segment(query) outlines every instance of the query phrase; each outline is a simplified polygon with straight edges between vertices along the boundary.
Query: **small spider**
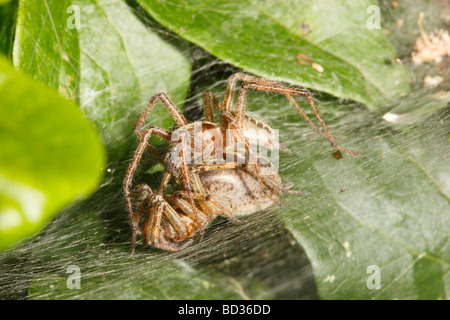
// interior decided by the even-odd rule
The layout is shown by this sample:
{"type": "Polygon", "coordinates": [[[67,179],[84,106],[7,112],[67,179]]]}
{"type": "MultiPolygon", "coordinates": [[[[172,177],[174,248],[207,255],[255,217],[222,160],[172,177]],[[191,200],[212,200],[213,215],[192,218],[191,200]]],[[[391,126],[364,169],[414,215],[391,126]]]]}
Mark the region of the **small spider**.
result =
{"type": "Polygon", "coordinates": [[[266,158],[254,151],[252,144],[263,145],[269,149],[282,148],[273,138],[273,130],[266,124],[252,117],[245,112],[247,95],[249,89],[283,93],[317,134],[327,137],[334,147],[349,154],[359,155],[335,144],[316,107],[311,96],[306,90],[286,87],[277,82],[263,79],[238,72],[229,78],[223,103],[219,102],[209,90],[204,93],[204,105],[205,121],[198,123],[189,123],[170,99],[163,93],[154,95],[137,121],[134,130],[140,141],[123,182],[124,191],[132,232],[132,251],[133,253],[137,235],[142,235],[145,244],[169,251],[179,251],[192,244],[194,235],[198,232],[197,242],[201,240],[204,228],[217,216],[222,215],[240,223],[238,218],[261,210],[275,203],[281,206],[278,200],[283,193],[304,194],[304,192],[289,190],[290,186],[283,185],[276,169],[266,158]],[[131,190],[133,176],[143,154],[147,147],[164,164],[166,171],[156,194],[147,184],[140,184],[131,190]],[[178,126],[173,132],[154,126],[142,129],[143,123],[158,101],[162,102],[178,126]],[[173,143],[164,162],[148,143],[153,134],[173,143]],[[320,132],[295,101],[292,95],[305,97],[308,101],[325,133],[320,132]],[[164,193],[172,176],[180,189],[170,194],[164,193]],[[239,80],[242,82],[234,110],[232,110],[234,93],[239,80]],[[214,104],[220,111],[220,124],[214,123],[213,108],[214,104]],[[146,213],[143,230],[139,227],[142,213],[146,213]],[[236,149],[233,145],[238,142],[244,147],[236,149]],[[230,145],[232,148],[230,162],[230,145]]]}

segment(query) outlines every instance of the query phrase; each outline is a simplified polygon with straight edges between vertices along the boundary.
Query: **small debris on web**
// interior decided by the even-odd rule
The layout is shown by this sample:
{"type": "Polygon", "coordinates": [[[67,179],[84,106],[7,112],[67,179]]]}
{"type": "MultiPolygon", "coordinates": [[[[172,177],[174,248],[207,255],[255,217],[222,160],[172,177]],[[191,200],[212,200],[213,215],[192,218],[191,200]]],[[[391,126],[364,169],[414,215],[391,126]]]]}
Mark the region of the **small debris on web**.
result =
{"type": "Polygon", "coordinates": [[[434,76],[426,75],[424,78],[424,86],[427,87],[435,87],[439,85],[444,79],[443,77],[439,76],[434,76]]]}
{"type": "Polygon", "coordinates": [[[338,150],[337,150],[332,153],[332,154],[335,159],[341,159],[343,157],[342,153],[338,150]]]}
{"type": "Polygon", "coordinates": [[[402,59],[398,57],[395,57],[394,60],[395,63],[401,65],[405,64],[404,63],[402,59]]]}
{"type": "Polygon", "coordinates": [[[316,71],[320,72],[320,73],[324,71],[324,69],[321,65],[314,62],[313,61],[312,66],[316,71]]]}

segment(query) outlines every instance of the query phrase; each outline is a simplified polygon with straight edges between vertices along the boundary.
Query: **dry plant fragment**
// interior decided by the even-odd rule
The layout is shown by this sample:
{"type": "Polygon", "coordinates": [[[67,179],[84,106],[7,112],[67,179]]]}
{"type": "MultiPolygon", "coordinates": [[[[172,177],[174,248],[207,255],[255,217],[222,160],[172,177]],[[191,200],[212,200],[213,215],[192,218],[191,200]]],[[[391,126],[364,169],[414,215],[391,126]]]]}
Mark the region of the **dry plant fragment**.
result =
{"type": "Polygon", "coordinates": [[[414,64],[419,65],[423,63],[432,62],[440,62],[444,56],[450,56],[450,36],[447,30],[440,29],[436,34],[432,33],[428,36],[424,31],[422,27],[423,14],[421,11],[418,21],[418,25],[421,35],[416,41],[414,48],[414,50],[411,54],[412,60],[414,64]]]}
{"type": "Polygon", "coordinates": [[[311,60],[307,55],[300,53],[296,56],[296,61],[298,64],[305,65],[311,65],[313,69],[314,69],[320,73],[324,71],[324,70],[323,66],[311,60]]]}
{"type": "Polygon", "coordinates": [[[429,75],[426,75],[424,79],[424,86],[427,87],[434,87],[438,85],[442,82],[444,78],[440,76],[435,76],[433,77],[429,75]]]}
{"type": "Polygon", "coordinates": [[[296,61],[298,64],[305,65],[311,65],[312,63],[312,62],[308,57],[307,55],[300,53],[296,55],[296,61]]]}

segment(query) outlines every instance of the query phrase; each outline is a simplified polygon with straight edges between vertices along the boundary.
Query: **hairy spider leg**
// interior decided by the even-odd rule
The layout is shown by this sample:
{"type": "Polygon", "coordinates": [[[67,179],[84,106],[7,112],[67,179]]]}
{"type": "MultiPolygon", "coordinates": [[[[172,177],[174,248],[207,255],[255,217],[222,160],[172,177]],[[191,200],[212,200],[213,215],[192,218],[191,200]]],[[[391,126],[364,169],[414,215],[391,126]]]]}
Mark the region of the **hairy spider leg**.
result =
{"type": "Polygon", "coordinates": [[[144,131],[144,133],[139,135],[140,137],[140,142],[133,157],[124,179],[123,183],[123,187],[129,214],[130,223],[132,228],[132,242],[131,251],[133,254],[135,245],[136,238],[138,231],[138,227],[134,221],[134,215],[130,195],[130,186],[131,188],[134,173],[138,165],[144,151],[148,144],[150,137],[154,134],[168,141],[172,140],[171,139],[171,133],[164,129],[156,127],[150,127],[144,131]]]}
{"type": "Polygon", "coordinates": [[[132,226],[135,226],[136,232],[139,236],[143,232],[138,228],[142,212],[143,212],[145,205],[148,201],[150,199],[155,196],[150,187],[146,184],[138,184],[130,193],[134,196],[131,198],[136,199],[136,206],[133,212],[132,226]]]}
{"type": "Polygon", "coordinates": [[[162,221],[164,216],[173,228],[176,234],[183,240],[191,236],[179,216],[179,215],[163,197],[159,197],[156,204],[149,209],[145,226],[144,240],[147,245],[153,246],[164,250],[173,251],[179,251],[191,245],[193,241],[190,240],[183,244],[178,245],[168,241],[165,236],[166,236],[165,230],[161,230],[162,221]]]}
{"type": "MultiPolygon", "coordinates": [[[[175,210],[168,204],[166,202],[166,209],[168,212],[167,218],[172,226],[178,234],[186,234],[187,231],[175,210]]],[[[159,188],[158,190],[158,194],[162,199],[165,195],[164,194],[169,182],[171,177],[171,173],[167,171],[166,171],[159,188]]]]}
{"type": "MultiPolygon", "coordinates": [[[[233,221],[242,224],[244,222],[236,218],[227,210],[209,195],[205,193],[194,193],[193,195],[196,200],[202,200],[200,201],[210,202],[217,208],[221,211],[223,212],[223,214],[233,221]]],[[[175,198],[187,198],[188,196],[187,192],[185,191],[179,190],[181,191],[176,191],[171,195],[175,198]]]]}
{"type": "Polygon", "coordinates": [[[155,205],[150,207],[148,211],[144,231],[144,242],[148,245],[165,250],[170,251],[178,251],[177,248],[169,244],[164,238],[160,229],[161,225],[162,216],[165,211],[168,211],[165,203],[161,201],[155,205]]]}
{"type": "MultiPolygon", "coordinates": [[[[137,236],[138,235],[143,233],[139,229],[139,223],[141,215],[144,209],[146,204],[150,207],[152,204],[153,199],[155,199],[155,195],[152,189],[146,184],[139,184],[133,189],[132,193],[137,195],[137,206],[136,210],[132,213],[133,215],[133,225],[136,231],[137,236]]],[[[171,172],[166,171],[163,178],[157,193],[161,198],[163,196],[171,177],[171,172]]],[[[146,234],[148,234],[148,230],[144,229],[144,244],[146,241],[146,234]]],[[[133,242],[132,253],[134,250],[134,244],[133,242]]]]}
{"type": "MultiPolygon", "coordinates": [[[[190,168],[189,172],[191,176],[192,188],[193,191],[192,196],[198,202],[199,206],[203,211],[207,212],[212,212],[214,206],[215,207],[222,211],[223,215],[227,216],[236,222],[241,223],[241,221],[237,219],[210,196],[204,189],[200,178],[197,173],[193,172],[190,168]]],[[[189,192],[181,190],[180,191],[176,191],[172,194],[178,195],[182,195],[181,198],[189,198],[189,192]]],[[[184,213],[191,213],[189,217],[196,219],[196,217],[191,210],[183,209],[184,213]]],[[[199,232],[196,243],[200,242],[204,234],[199,232]]],[[[203,227],[203,221],[199,224],[203,227]]],[[[176,197],[173,199],[180,199],[180,197],[176,197]]],[[[198,228],[199,231],[203,229],[198,228]]],[[[179,204],[180,206],[183,204],[179,204]]]]}
{"type": "MultiPolygon", "coordinates": [[[[149,102],[135,124],[134,131],[140,138],[142,134],[141,129],[144,122],[147,117],[151,112],[158,101],[161,101],[171,115],[175,122],[180,127],[188,123],[184,116],[171,100],[165,93],[161,92],[161,93],[156,94],[150,98],[149,102]]],[[[164,163],[162,159],[150,145],[146,145],[149,149],[157,159],[159,162],[164,163]]]]}
{"type": "Polygon", "coordinates": [[[171,176],[172,176],[170,172],[168,171],[166,171],[160,184],[160,186],[158,190],[158,195],[159,195],[163,196],[170,180],[171,176]]]}
{"type": "Polygon", "coordinates": [[[222,110],[222,105],[221,107],[220,103],[213,94],[209,91],[205,91],[203,95],[204,103],[204,111],[205,119],[206,121],[214,123],[213,104],[217,106],[219,110],[222,110]]]}
{"type": "Polygon", "coordinates": [[[183,148],[180,148],[180,154],[182,166],[183,178],[186,190],[189,196],[189,201],[193,210],[195,214],[195,221],[198,227],[198,230],[200,235],[200,239],[202,238],[203,234],[203,229],[200,224],[199,222],[197,210],[194,200],[192,187],[191,186],[189,174],[189,168],[188,168],[186,156],[185,156],[183,148]]]}
{"type": "Polygon", "coordinates": [[[334,141],[334,139],[329,132],[309,92],[303,89],[289,88],[281,85],[275,82],[271,83],[267,80],[262,81],[258,78],[255,78],[254,82],[244,82],[241,86],[236,104],[235,117],[238,125],[242,126],[242,119],[245,112],[247,94],[249,89],[284,93],[287,98],[294,106],[303,118],[311,125],[315,132],[320,133],[304,112],[291,96],[292,95],[305,97],[308,101],[323,129],[326,136],[332,145],[335,148],[355,156],[359,156],[359,154],[339,146],[334,141]]]}
{"type": "MultiPolygon", "coordinates": [[[[179,251],[192,244],[192,240],[180,245],[176,245],[168,241],[165,237],[165,231],[160,229],[164,215],[173,228],[176,234],[182,239],[189,237],[190,235],[179,215],[166,200],[163,194],[171,175],[169,172],[166,172],[156,196],[148,185],[144,184],[136,186],[140,193],[138,201],[138,210],[136,210],[136,214],[135,221],[139,221],[140,216],[145,207],[145,204],[148,204],[149,208],[147,212],[147,217],[144,229],[144,243],[161,249],[172,251],[179,251]]],[[[180,208],[184,213],[187,210],[180,208]]]]}
{"type": "Polygon", "coordinates": [[[158,101],[161,101],[171,115],[172,117],[179,127],[186,125],[188,122],[180,111],[171,100],[165,93],[161,92],[161,93],[156,94],[150,99],[148,104],[138,119],[135,125],[134,130],[139,131],[146,118],[152,110],[158,101]]]}
{"type": "Polygon", "coordinates": [[[224,97],[223,106],[225,110],[231,111],[233,105],[234,93],[236,89],[238,81],[244,82],[257,82],[263,84],[279,84],[278,82],[271,80],[264,79],[243,73],[235,73],[228,78],[226,92],[224,97]]]}

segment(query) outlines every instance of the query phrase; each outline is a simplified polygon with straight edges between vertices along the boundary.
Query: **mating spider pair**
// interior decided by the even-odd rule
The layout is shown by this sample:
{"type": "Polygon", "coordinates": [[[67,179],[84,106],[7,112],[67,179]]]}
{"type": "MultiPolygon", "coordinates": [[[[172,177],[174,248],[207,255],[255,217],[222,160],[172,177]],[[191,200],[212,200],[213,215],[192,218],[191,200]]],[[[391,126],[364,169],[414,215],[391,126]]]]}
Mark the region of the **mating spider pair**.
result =
{"type": "Polygon", "coordinates": [[[278,200],[283,193],[301,194],[305,192],[289,190],[288,186],[282,185],[280,176],[270,161],[255,151],[252,145],[263,146],[269,149],[281,148],[273,138],[273,130],[266,124],[252,117],[245,112],[248,89],[283,93],[316,133],[326,137],[335,148],[353,155],[358,155],[335,144],[316,107],[311,96],[306,90],[286,87],[277,82],[263,79],[237,72],[229,78],[224,99],[221,104],[209,90],[204,93],[204,107],[205,121],[197,123],[189,123],[170,99],[163,93],[154,95],[137,121],[134,130],[139,138],[140,142],[124,179],[123,185],[132,232],[132,253],[138,235],[142,235],[145,244],[169,251],[178,251],[190,246],[197,231],[197,242],[201,239],[204,229],[217,216],[225,216],[239,223],[239,218],[264,209],[275,203],[279,205],[278,200]],[[166,171],[159,188],[155,193],[147,184],[139,184],[131,190],[133,175],[146,148],[150,150],[164,165],[166,171]],[[159,100],[161,101],[178,126],[173,132],[154,126],[142,129],[143,123],[159,100]],[[148,142],[153,134],[173,143],[164,161],[158,155],[148,142]],[[320,132],[295,101],[292,95],[305,97],[308,101],[325,133],[320,132]],[[172,176],[179,189],[171,194],[164,193],[172,176]],[[214,104],[220,111],[220,124],[215,124],[213,110],[214,104]],[[242,82],[239,91],[235,108],[232,110],[234,94],[238,82],[242,82]],[[142,230],[140,221],[142,214],[146,215],[144,224],[142,230]],[[240,143],[241,147],[236,148],[235,143],[240,143]]]}

